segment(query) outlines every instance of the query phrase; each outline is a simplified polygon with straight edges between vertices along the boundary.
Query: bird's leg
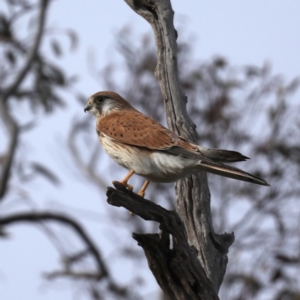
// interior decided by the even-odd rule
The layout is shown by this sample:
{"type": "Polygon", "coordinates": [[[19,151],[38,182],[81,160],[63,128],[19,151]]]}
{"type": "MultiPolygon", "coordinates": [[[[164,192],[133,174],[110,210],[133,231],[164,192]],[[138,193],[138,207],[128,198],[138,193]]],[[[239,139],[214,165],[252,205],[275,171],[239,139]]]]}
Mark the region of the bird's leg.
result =
{"type": "Polygon", "coordinates": [[[127,175],[126,175],[124,179],[119,182],[120,181],[114,181],[112,182],[116,188],[121,185],[121,186],[125,187],[129,190],[132,191],[133,189],[133,187],[127,183],[130,178],[134,173],[133,169],[132,171],[131,169],[127,175]]]}
{"type": "MultiPolygon", "coordinates": [[[[150,182],[149,180],[145,180],[145,181],[141,189],[138,193],[138,195],[142,197],[143,199],[144,197],[146,188],[147,188],[150,182]]],[[[130,215],[134,216],[135,214],[131,212],[130,211],[130,215]]]]}
{"type": "Polygon", "coordinates": [[[146,188],[147,188],[150,182],[149,180],[145,180],[145,181],[141,189],[138,193],[139,196],[144,197],[146,188]]]}

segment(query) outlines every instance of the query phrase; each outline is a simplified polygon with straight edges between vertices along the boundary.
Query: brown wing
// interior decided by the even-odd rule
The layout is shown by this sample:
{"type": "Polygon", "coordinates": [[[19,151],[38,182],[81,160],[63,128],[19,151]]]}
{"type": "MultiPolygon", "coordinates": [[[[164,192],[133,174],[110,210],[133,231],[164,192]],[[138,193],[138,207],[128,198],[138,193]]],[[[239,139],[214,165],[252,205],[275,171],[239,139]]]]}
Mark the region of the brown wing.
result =
{"type": "Polygon", "coordinates": [[[97,130],[98,130],[116,141],[122,143],[145,148],[159,150],[167,149],[182,143],[181,139],[177,135],[154,120],[135,110],[127,110],[112,113],[97,122],[97,130]]]}
{"type": "Polygon", "coordinates": [[[221,150],[219,154],[217,149],[201,148],[189,141],[179,137],[156,121],[148,117],[133,109],[131,110],[121,111],[112,113],[97,122],[97,130],[114,140],[120,143],[141,147],[153,150],[162,150],[173,155],[178,155],[192,159],[199,159],[199,171],[201,170],[236,179],[263,185],[269,185],[266,181],[236,168],[221,163],[218,161],[227,161],[231,162],[245,159],[246,157],[236,152],[229,151],[229,154],[223,153],[227,150],[221,150]],[[211,149],[214,151],[210,153],[211,149]],[[213,157],[211,160],[209,156],[213,157]]]}
{"type": "Polygon", "coordinates": [[[135,146],[147,148],[153,150],[164,150],[170,154],[177,155],[192,159],[208,160],[227,163],[247,160],[249,158],[235,151],[232,151],[220,149],[212,149],[198,146],[182,137],[180,137],[154,120],[133,109],[112,113],[97,122],[97,130],[105,134],[105,135],[118,142],[135,146]]]}

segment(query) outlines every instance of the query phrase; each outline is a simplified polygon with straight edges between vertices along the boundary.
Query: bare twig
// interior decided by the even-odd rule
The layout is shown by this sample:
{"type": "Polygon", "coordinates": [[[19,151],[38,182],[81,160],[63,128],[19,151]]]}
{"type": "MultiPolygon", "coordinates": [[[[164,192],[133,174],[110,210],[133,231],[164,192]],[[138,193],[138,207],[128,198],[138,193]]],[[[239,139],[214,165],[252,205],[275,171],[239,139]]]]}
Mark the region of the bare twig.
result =
{"type": "Polygon", "coordinates": [[[6,152],[4,156],[5,158],[3,161],[2,169],[2,173],[0,179],[0,199],[3,199],[7,191],[7,185],[17,145],[19,133],[19,128],[16,122],[10,114],[8,109],[7,102],[8,98],[16,93],[18,88],[28,73],[36,57],[37,53],[41,40],[43,32],[45,21],[46,11],[48,0],[41,0],[40,5],[40,10],[38,22],[37,32],[31,49],[28,53],[28,55],[23,67],[18,74],[9,87],[1,91],[0,106],[0,112],[3,122],[7,128],[9,135],[9,140],[6,152]]]}
{"type": "Polygon", "coordinates": [[[93,180],[100,189],[105,189],[106,187],[105,183],[104,182],[101,177],[96,174],[95,173],[94,169],[95,161],[96,156],[98,147],[96,148],[90,156],[91,157],[90,161],[86,162],[83,161],[81,156],[78,150],[76,145],[75,140],[77,137],[79,132],[86,127],[86,120],[85,120],[78,122],[74,122],[73,125],[68,136],[68,146],[73,157],[76,163],[79,167],[82,170],[93,180]]]}
{"type": "Polygon", "coordinates": [[[46,212],[47,213],[36,212],[33,213],[21,213],[8,216],[0,218],[0,226],[7,226],[14,223],[29,222],[33,223],[47,221],[55,221],[69,226],[78,234],[93,256],[98,266],[99,275],[100,274],[103,276],[109,276],[109,272],[100,255],[99,251],[96,246],[80,224],[68,216],[56,213],[52,213],[46,212]]]}
{"type": "Polygon", "coordinates": [[[63,277],[71,277],[72,279],[85,280],[89,281],[90,280],[97,280],[95,281],[101,280],[104,276],[105,278],[104,274],[95,273],[87,272],[78,272],[66,270],[62,270],[64,271],[56,271],[44,273],[45,278],[51,280],[52,280],[63,277]]]}
{"type": "MultiPolygon", "coordinates": [[[[54,279],[60,277],[70,277],[74,279],[91,280],[98,281],[102,279],[106,279],[109,291],[120,297],[124,299],[131,299],[132,292],[116,283],[115,282],[103,260],[97,247],[91,239],[87,233],[79,223],[70,217],[62,214],[46,212],[30,212],[28,213],[22,213],[10,215],[11,216],[0,217],[0,227],[6,227],[12,224],[26,222],[32,223],[52,221],[57,223],[61,223],[69,226],[77,233],[83,242],[87,247],[88,252],[92,255],[97,265],[97,272],[93,273],[89,272],[72,271],[67,265],[65,270],[46,273],[45,276],[49,279],[54,279]]],[[[81,253],[81,254],[85,254],[85,251],[81,253]]]]}
{"type": "Polygon", "coordinates": [[[9,139],[7,148],[6,152],[2,161],[2,173],[0,179],[0,201],[3,200],[5,195],[7,191],[7,186],[15,152],[17,147],[18,138],[19,134],[19,128],[16,122],[8,112],[6,104],[2,98],[0,98],[0,112],[2,120],[6,127],[9,134],[9,139]]]}
{"type": "Polygon", "coordinates": [[[36,35],[34,39],[34,41],[30,51],[28,51],[28,55],[23,67],[20,71],[17,76],[13,81],[11,85],[4,91],[3,96],[3,100],[6,102],[9,96],[11,96],[17,89],[24,79],[28,73],[36,57],[39,48],[43,33],[46,15],[47,6],[48,4],[48,0],[41,0],[40,3],[40,10],[36,35]]]}

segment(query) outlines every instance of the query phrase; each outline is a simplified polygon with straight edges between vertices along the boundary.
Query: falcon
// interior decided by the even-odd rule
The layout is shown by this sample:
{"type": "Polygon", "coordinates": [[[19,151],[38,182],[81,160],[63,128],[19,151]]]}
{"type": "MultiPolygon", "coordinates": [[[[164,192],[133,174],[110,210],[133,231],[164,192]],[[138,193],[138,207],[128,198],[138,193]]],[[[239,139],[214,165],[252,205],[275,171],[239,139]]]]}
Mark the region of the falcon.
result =
{"type": "Polygon", "coordinates": [[[143,114],[130,105],[131,104],[115,92],[107,91],[102,91],[92,95],[89,99],[85,108],[84,113],[88,111],[96,117],[96,132],[102,146],[107,154],[120,165],[130,171],[122,181],[113,181],[113,184],[132,190],[132,186],[128,184],[128,181],[133,174],[140,175],[146,179],[142,187],[137,194],[144,198],[145,191],[150,181],[163,183],[172,182],[198,172],[204,171],[239,180],[266,186],[270,186],[265,180],[234,167],[223,164],[233,162],[244,161],[249,158],[237,152],[226,150],[202,147],[174,133],[153,119],[143,114]]]}

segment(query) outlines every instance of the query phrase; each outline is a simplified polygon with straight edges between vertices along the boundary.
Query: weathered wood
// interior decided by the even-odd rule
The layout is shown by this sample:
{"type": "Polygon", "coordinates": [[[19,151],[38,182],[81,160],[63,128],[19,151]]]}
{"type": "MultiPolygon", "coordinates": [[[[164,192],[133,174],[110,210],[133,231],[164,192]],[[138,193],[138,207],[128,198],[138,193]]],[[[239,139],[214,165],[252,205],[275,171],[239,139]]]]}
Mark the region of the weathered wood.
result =
{"type": "Polygon", "coordinates": [[[158,222],[162,231],[161,235],[157,234],[141,234],[133,233],[133,237],[144,250],[150,268],[165,294],[166,298],[171,300],[202,299],[219,299],[213,288],[211,282],[207,277],[203,268],[197,259],[194,248],[189,245],[183,224],[178,215],[175,211],[169,211],[160,206],[129,191],[125,190],[116,190],[112,188],[108,188],[107,197],[108,203],[115,206],[121,206],[127,209],[146,220],[150,220],[158,222]],[[170,247],[170,234],[172,236],[173,248],[170,247]]]}
{"type": "MultiPolygon", "coordinates": [[[[211,216],[210,203],[210,194],[205,171],[176,182],[176,210],[185,227],[189,245],[193,246],[198,259],[211,283],[215,292],[218,293],[220,287],[225,273],[228,259],[227,254],[228,249],[234,240],[234,235],[230,234],[218,235],[214,233],[211,216]]],[[[154,33],[157,49],[157,64],[155,72],[156,77],[160,86],[163,97],[168,127],[178,134],[194,141],[196,140],[196,135],[195,126],[188,116],[186,109],[187,98],[184,94],[181,87],[178,74],[177,59],[177,47],[176,43],[177,33],[174,28],[173,21],[174,12],[173,12],[170,0],[125,0],[126,3],[137,13],[148,21],[151,25],[154,33]]]]}

